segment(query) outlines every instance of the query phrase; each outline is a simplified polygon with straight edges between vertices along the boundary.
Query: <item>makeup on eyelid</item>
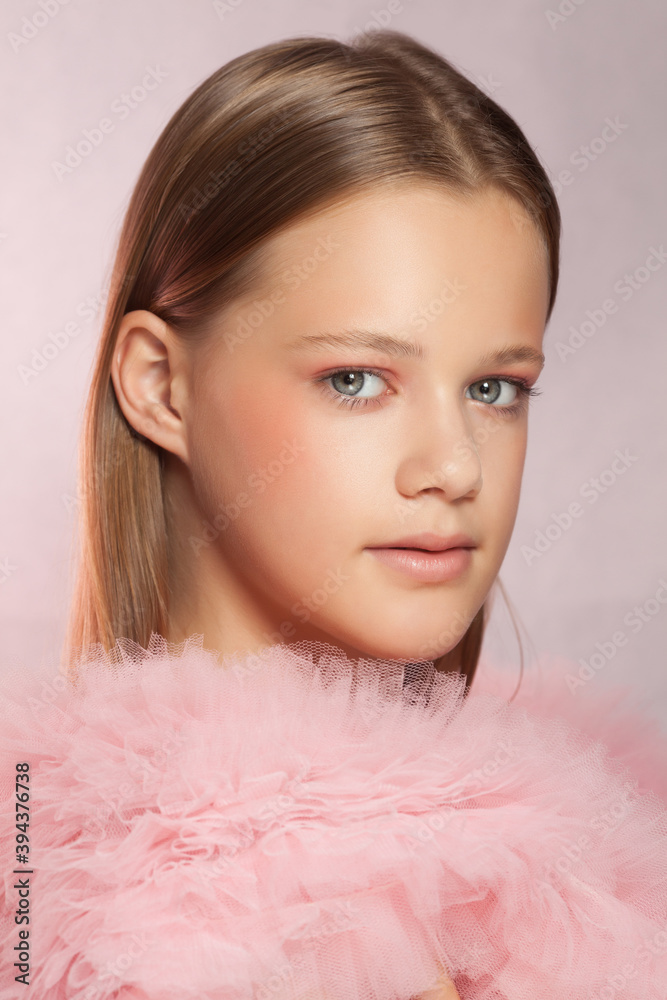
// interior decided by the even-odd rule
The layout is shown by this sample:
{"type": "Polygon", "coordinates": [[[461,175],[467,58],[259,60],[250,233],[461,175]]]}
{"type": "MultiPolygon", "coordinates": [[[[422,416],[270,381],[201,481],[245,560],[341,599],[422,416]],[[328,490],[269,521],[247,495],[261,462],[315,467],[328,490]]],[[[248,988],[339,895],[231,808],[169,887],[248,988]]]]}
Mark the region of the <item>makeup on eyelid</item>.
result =
{"type": "MultiPolygon", "coordinates": [[[[372,376],[381,379],[386,383],[388,381],[384,373],[372,368],[341,367],[322,375],[318,375],[315,380],[323,390],[337,405],[350,408],[382,405],[380,400],[395,394],[387,390],[374,396],[361,396],[339,392],[329,385],[330,381],[340,375],[359,374],[372,376]]],[[[514,376],[494,375],[475,380],[467,387],[495,383],[513,386],[516,390],[515,401],[495,406],[497,397],[491,403],[483,400],[475,400],[496,410],[498,416],[510,417],[526,411],[530,399],[540,395],[541,391],[533,386],[525,379],[514,376]]]]}

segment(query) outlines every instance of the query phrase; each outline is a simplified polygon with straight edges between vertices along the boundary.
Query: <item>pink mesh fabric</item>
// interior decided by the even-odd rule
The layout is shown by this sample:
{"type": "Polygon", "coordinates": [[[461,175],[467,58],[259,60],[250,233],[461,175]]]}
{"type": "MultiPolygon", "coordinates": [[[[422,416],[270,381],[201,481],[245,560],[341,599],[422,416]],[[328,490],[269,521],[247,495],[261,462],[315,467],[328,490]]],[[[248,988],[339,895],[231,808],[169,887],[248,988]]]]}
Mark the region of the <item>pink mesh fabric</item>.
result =
{"type": "MultiPolygon", "coordinates": [[[[445,968],[464,1000],[664,1000],[667,996],[667,809],[649,785],[656,759],[641,753],[642,720],[616,709],[614,732],[594,740],[594,706],[532,693],[508,705],[489,667],[465,698],[462,677],[436,672],[432,664],[348,659],[331,645],[303,642],[219,659],[195,635],[176,648],[154,635],[147,651],[124,639],[109,654],[93,649],[73,686],[16,670],[5,675],[0,693],[2,764],[0,850],[10,860],[15,853],[15,761],[30,762],[31,971],[29,991],[3,967],[0,1000],[29,996],[47,1000],[406,1000],[431,987],[445,968]]],[[[2,962],[18,943],[13,872],[5,859],[3,877],[2,962]]]]}

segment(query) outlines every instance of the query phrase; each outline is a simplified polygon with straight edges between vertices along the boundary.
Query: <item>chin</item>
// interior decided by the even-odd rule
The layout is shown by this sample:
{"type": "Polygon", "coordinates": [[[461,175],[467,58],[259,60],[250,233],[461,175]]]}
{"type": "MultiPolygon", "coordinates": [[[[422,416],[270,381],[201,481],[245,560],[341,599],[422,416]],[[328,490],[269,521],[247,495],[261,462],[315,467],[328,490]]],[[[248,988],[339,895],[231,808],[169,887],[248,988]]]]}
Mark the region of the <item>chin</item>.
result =
{"type": "Polygon", "coordinates": [[[429,642],[428,636],[434,634],[427,629],[416,631],[413,626],[410,630],[401,630],[394,627],[390,629],[386,628],[375,630],[367,628],[360,634],[355,634],[347,629],[321,633],[320,640],[338,647],[350,658],[366,658],[409,661],[411,662],[433,660],[443,655],[460,642],[461,634],[453,634],[449,645],[440,643],[436,651],[432,653],[433,641],[429,642]]]}
{"type": "Polygon", "coordinates": [[[421,661],[438,659],[453,650],[463,639],[487,597],[487,592],[483,588],[480,593],[438,593],[434,602],[430,597],[426,606],[415,602],[406,604],[399,602],[391,606],[389,613],[383,615],[379,622],[366,617],[366,628],[358,630],[363,634],[364,645],[379,650],[375,655],[421,661]]]}
{"type": "Polygon", "coordinates": [[[456,647],[466,633],[487,595],[487,589],[478,585],[443,589],[397,593],[388,589],[369,601],[367,588],[352,588],[343,595],[335,595],[322,611],[300,626],[290,642],[302,640],[318,641],[336,646],[349,658],[365,657],[409,661],[434,661],[456,647]]]}

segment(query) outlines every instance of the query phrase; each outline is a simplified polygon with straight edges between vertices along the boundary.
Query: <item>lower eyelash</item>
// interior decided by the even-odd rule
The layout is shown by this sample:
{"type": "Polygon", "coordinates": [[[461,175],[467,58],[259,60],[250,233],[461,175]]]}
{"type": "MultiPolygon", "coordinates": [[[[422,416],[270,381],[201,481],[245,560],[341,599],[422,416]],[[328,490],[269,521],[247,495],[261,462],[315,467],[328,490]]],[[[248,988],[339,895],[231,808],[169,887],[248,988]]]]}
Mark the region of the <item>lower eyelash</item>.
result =
{"type": "Polygon", "coordinates": [[[337,375],[350,373],[374,375],[386,382],[386,379],[382,372],[373,369],[363,368],[346,368],[334,371],[318,380],[322,386],[324,392],[329,398],[333,398],[337,405],[352,408],[357,406],[380,405],[384,394],[376,397],[359,397],[347,396],[334,390],[327,382],[337,375]]]}
{"type": "MultiPolygon", "coordinates": [[[[386,381],[382,372],[373,369],[361,368],[346,368],[334,371],[318,380],[327,396],[334,399],[337,405],[353,408],[359,406],[380,405],[384,394],[376,397],[357,397],[347,396],[336,391],[328,384],[328,380],[338,375],[352,372],[356,373],[374,375],[386,381]]],[[[515,386],[519,391],[518,401],[508,406],[496,406],[488,403],[489,409],[497,411],[497,415],[503,417],[511,417],[517,415],[527,408],[530,398],[541,395],[541,390],[531,386],[523,379],[507,376],[488,376],[484,379],[476,381],[497,381],[506,382],[515,386]]]]}
{"type": "Polygon", "coordinates": [[[493,380],[506,382],[515,386],[519,391],[518,401],[508,406],[495,406],[489,404],[490,409],[498,411],[497,415],[503,417],[510,417],[515,416],[524,411],[528,406],[530,398],[536,397],[541,394],[541,390],[529,385],[525,380],[507,376],[488,376],[482,381],[489,380],[493,380]]]}

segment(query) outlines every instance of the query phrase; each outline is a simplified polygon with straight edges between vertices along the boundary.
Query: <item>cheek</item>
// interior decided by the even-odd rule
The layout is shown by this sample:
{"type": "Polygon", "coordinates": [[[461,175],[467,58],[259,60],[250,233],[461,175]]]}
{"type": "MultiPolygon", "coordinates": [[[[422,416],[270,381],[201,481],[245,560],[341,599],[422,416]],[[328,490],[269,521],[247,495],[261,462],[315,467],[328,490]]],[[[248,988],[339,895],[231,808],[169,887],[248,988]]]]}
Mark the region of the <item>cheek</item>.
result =
{"type": "Polygon", "coordinates": [[[360,434],[349,434],[350,441],[341,441],[340,424],[333,426],[298,394],[258,383],[241,385],[233,393],[201,392],[191,438],[192,476],[199,503],[208,519],[224,507],[242,504],[243,510],[232,531],[246,550],[269,543],[272,550],[306,551],[310,561],[332,558],[342,535],[358,526],[358,510],[369,509],[373,494],[360,434]]]}
{"type": "Polygon", "coordinates": [[[483,488],[479,498],[483,501],[487,514],[487,526],[507,543],[513,527],[519,503],[527,440],[527,430],[524,423],[523,427],[502,428],[479,449],[483,475],[483,488]]]}
{"type": "Polygon", "coordinates": [[[298,449],[300,433],[298,416],[272,396],[260,379],[253,380],[230,374],[224,380],[212,374],[199,376],[197,404],[190,426],[191,469],[196,492],[205,507],[218,503],[230,503],[239,492],[252,490],[251,484],[258,476],[265,475],[268,466],[275,470],[287,443],[298,449]]]}
{"type": "Polygon", "coordinates": [[[278,408],[270,427],[263,427],[260,446],[260,427],[249,430],[248,455],[252,452],[255,469],[266,468],[272,478],[264,492],[257,498],[254,525],[258,531],[272,530],[280,546],[289,545],[293,552],[298,545],[313,563],[339,558],[341,541],[359,534],[362,512],[372,510],[373,491],[368,460],[364,461],[363,439],[359,434],[349,441],[337,423],[318,418],[318,414],[297,400],[278,408]]]}

